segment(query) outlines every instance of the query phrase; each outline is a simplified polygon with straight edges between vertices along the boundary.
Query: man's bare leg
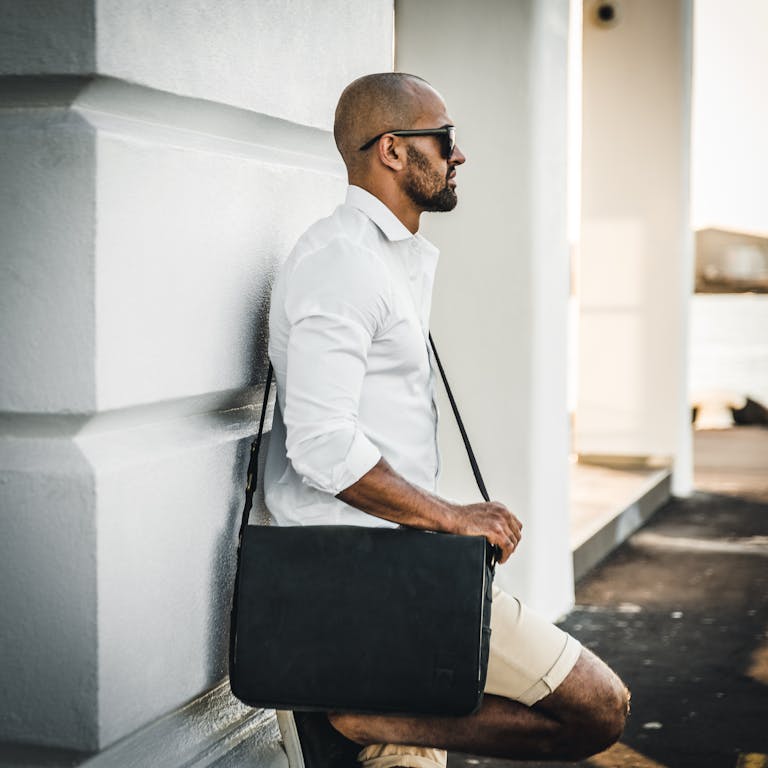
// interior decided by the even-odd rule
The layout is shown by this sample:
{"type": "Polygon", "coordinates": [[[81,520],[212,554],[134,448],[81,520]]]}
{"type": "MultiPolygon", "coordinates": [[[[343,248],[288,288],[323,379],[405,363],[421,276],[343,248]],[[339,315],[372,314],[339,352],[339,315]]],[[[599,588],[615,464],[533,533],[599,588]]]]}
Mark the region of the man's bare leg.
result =
{"type": "Polygon", "coordinates": [[[502,697],[486,695],[481,708],[476,714],[464,717],[431,717],[417,718],[339,714],[329,715],[332,725],[346,737],[362,745],[386,743],[433,747],[479,755],[523,760],[528,759],[579,760],[603,750],[617,741],[623,730],[629,707],[629,692],[612,670],[587,649],[583,649],[573,669],[556,690],[531,707],[502,697]]]}

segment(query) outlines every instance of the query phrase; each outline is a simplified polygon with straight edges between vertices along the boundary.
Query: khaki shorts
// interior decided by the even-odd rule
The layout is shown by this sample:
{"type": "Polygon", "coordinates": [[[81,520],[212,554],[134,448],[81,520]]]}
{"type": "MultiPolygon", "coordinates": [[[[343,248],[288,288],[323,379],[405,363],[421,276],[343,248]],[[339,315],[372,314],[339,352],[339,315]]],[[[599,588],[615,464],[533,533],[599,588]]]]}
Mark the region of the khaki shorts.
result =
{"type": "MultiPolygon", "coordinates": [[[[561,630],[513,597],[494,585],[492,610],[490,651],[485,692],[515,700],[530,707],[557,688],[572,670],[581,652],[581,644],[573,637],[561,630]]],[[[442,768],[446,763],[446,753],[442,750],[400,745],[372,745],[364,748],[358,757],[364,768],[393,768],[398,765],[407,768],[442,768]]]]}
{"type": "Polygon", "coordinates": [[[516,598],[504,592],[494,584],[491,624],[490,652],[485,692],[515,700],[530,706],[555,690],[573,668],[581,652],[581,643],[524,605],[516,598]]]}

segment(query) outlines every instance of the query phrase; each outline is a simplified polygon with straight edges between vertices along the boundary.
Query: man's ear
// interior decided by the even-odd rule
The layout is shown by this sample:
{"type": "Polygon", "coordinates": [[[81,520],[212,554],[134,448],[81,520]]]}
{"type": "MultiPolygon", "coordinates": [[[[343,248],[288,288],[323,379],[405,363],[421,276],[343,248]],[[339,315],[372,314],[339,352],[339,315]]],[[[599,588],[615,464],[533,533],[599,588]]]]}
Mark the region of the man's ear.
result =
{"type": "Polygon", "coordinates": [[[378,158],[382,164],[396,171],[402,171],[406,164],[406,158],[405,145],[394,136],[390,135],[384,135],[377,143],[378,158]]]}

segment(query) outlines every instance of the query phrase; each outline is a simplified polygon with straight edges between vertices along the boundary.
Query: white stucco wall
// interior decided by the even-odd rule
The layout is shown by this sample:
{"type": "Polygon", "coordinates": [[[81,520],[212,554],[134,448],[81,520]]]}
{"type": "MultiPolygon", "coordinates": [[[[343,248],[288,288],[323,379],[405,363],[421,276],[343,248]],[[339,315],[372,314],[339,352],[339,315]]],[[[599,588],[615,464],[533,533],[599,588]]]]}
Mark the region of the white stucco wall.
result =
{"type": "Polygon", "coordinates": [[[17,421],[5,414],[0,419],[0,581],[0,608],[3,618],[0,627],[0,729],[3,741],[88,748],[98,743],[98,628],[96,491],[93,470],[68,435],[55,435],[33,416],[17,421]]]}
{"type": "Polygon", "coordinates": [[[94,0],[69,0],[65,4],[54,0],[0,0],[0,13],[4,22],[0,27],[0,71],[4,75],[20,75],[48,73],[57,75],[89,73],[95,71],[95,47],[96,5],[94,0]]]}
{"type": "Polygon", "coordinates": [[[97,0],[97,60],[102,73],[184,95],[207,98],[324,129],[331,128],[336,97],[348,82],[367,71],[391,68],[392,34],[392,2],[318,2],[314,0],[292,0],[288,2],[245,2],[233,0],[196,4],[194,14],[187,4],[166,0],[97,0]]]}
{"type": "Polygon", "coordinates": [[[343,195],[345,179],[328,130],[338,93],[355,75],[391,68],[392,3],[381,0],[359,8],[341,0],[285,4],[114,2],[69,3],[4,1],[4,39],[22,41],[0,48],[0,178],[2,357],[4,362],[0,390],[0,577],[4,586],[0,598],[0,741],[96,751],[213,687],[224,675],[229,603],[247,438],[254,430],[254,407],[264,372],[266,303],[272,271],[304,227],[333,208],[343,195]]]}
{"type": "Polygon", "coordinates": [[[392,68],[392,1],[377,0],[361,3],[307,0],[284,2],[247,2],[227,0],[216,2],[177,3],[172,0],[66,0],[0,0],[3,22],[0,32],[0,71],[6,74],[99,74],[181,95],[206,99],[325,129],[331,128],[335,98],[349,81],[375,67],[392,68]]]}
{"type": "Polygon", "coordinates": [[[0,148],[1,173],[0,198],[2,222],[2,279],[0,283],[0,317],[5,331],[0,337],[0,354],[3,364],[0,410],[5,413],[51,413],[88,411],[95,405],[93,296],[95,267],[92,246],[95,229],[95,135],[91,127],[80,116],[60,107],[44,108],[22,106],[17,93],[5,93],[7,101],[2,116],[3,138],[0,148]]]}
{"type": "MultiPolygon", "coordinates": [[[[469,3],[458,0],[398,0],[396,7],[396,67],[424,76],[442,93],[457,127],[457,140],[468,161],[457,170],[459,206],[449,214],[424,215],[422,231],[442,249],[432,313],[432,329],[491,495],[505,502],[524,522],[523,545],[496,577],[500,583],[552,618],[564,613],[573,602],[573,587],[568,520],[568,425],[566,387],[568,280],[566,148],[568,0],[541,0],[511,3],[499,0],[469,3]]],[[[440,435],[444,458],[440,489],[446,496],[468,500],[480,498],[446,400],[442,402],[440,435]]]]}

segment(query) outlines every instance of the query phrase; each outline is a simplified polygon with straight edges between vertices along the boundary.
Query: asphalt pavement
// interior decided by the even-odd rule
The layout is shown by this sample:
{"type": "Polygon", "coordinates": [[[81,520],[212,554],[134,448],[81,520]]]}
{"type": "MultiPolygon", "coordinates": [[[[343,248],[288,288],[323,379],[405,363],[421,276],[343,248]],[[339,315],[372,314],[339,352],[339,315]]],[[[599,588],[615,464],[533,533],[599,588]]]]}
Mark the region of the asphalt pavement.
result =
{"type": "Polygon", "coordinates": [[[538,768],[572,765],[602,768],[768,768],[768,429],[755,426],[696,433],[696,493],[689,499],[672,499],[642,528],[577,585],[576,607],[560,624],[605,660],[624,679],[632,693],[632,710],[622,741],[608,751],[580,763],[538,763],[489,759],[451,753],[447,768],[504,768],[511,765],[538,768]]]}

